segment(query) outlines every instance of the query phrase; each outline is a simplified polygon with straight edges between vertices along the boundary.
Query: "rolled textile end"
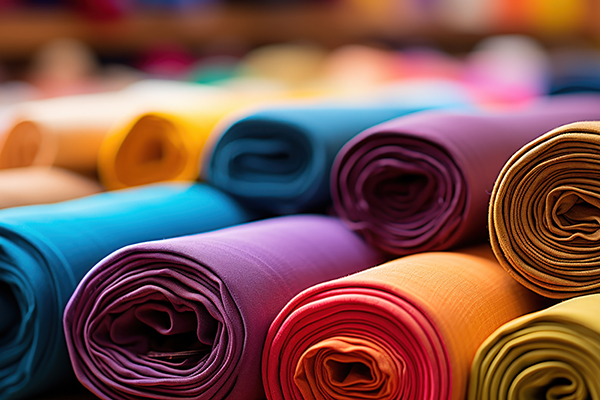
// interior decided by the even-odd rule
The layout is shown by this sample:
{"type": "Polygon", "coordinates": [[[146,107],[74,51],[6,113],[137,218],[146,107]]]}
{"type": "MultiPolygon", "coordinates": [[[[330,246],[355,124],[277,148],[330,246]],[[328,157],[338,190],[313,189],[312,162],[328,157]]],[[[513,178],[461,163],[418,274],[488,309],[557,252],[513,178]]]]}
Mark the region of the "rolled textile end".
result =
{"type": "Polygon", "coordinates": [[[539,308],[541,299],[511,279],[495,261],[489,249],[466,253],[422,253],[403,258],[342,278],[314,286],[292,299],[276,318],[269,329],[263,353],[263,381],[269,400],[292,399],[381,399],[414,398],[436,400],[465,398],[470,363],[479,345],[497,328],[511,319],[539,308]]]}
{"type": "Polygon", "coordinates": [[[333,217],[303,215],[264,220],[205,234],[140,244],[121,249],[99,263],[82,281],[66,307],[64,325],[71,360],[79,380],[98,396],[110,400],[151,398],[235,399],[256,400],[265,398],[260,375],[261,350],[269,325],[283,307],[294,295],[314,284],[355,272],[381,262],[383,256],[333,217]]]}
{"type": "Polygon", "coordinates": [[[593,294],[568,300],[547,309],[515,319],[496,330],[480,347],[473,361],[468,399],[473,400],[504,399],[508,400],[527,399],[600,399],[600,325],[598,317],[598,310],[600,306],[600,294],[593,294]]]}
{"type": "Polygon", "coordinates": [[[5,208],[37,204],[56,203],[102,192],[103,188],[97,181],[67,170],[55,167],[40,167],[32,166],[23,168],[13,168],[0,171],[0,209],[5,208]]]}
{"type": "Polygon", "coordinates": [[[600,166],[600,122],[579,122],[558,127],[521,148],[505,165],[495,183],[489,207],[489,225],[492,248],[501,265],[520,283],[544,296],[563,299],[586,294],[600,292],[600,189],[597,177],[600,166]]]}

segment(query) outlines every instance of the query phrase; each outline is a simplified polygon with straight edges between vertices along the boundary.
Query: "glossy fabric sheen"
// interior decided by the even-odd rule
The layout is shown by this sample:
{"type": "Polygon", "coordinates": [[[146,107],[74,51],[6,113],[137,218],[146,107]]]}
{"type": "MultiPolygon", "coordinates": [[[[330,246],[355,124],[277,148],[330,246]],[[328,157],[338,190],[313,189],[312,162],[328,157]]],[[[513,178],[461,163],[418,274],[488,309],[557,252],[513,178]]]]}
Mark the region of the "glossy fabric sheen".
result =
{"type": "Polygon", "coordinates": [[[463,253],[422,253],[401,258],[350,276],[317,285],[301,293],[288,303],[271,325],[265,343],[262,364],[264,384],[268,400],[295,399],[395,399],[464,400],[471,361],[479,345],[498,327],[516,317],[540,308],[540,298],[520,285],[507,275],[494,259],[490,248],[470,248],[463,253]]]}
{"type": "Polygon", "coordinates": [[[504,325],[493,333],[480,347],[473,362],[469,392],[469,400],[544,400],[550,399],[589,400],[600,400],[600,320],[597,313],[600,308],[600,294],[593,294],[567,300],[547,309],[518,318],[504,325]]]}
{"type": "Polygon", "coordinates": [[[81,282],[66,308],[64,324],[71,359],[80,382],[103,399],[215,399],[248,400],[264,398],[260,372],[261,351],[269,325],[277,314],[292,297],[310,286],[367,268],[381,262],[382,256],[334,217],[304,215],[270,219],[199,235],[133,245],[118,251],[98,264],[81,282]]]}
{"type": "Polygon", "coordinates": [[[507,163],[500,174],[493,190],[489,213],[490,236],[493,249],[502,266],[519,282],[545,296],[553,298],[568,298],[580,295],[600,292],[600,185],[598,179],[600,168],[600,122],[581,122],[559,127],[524,146],[507,163]]]}
{"type": "Polygon", "coordinates": [[[361,131],[376,124],[423,108],[398,106],[346,105],[338,104],[330,103],[273,107],[260,110],[227,126],[223,132],[215,132],[215,145],[210,148],[213,156],[207,157],[208,165],[203,175],[212,184],[242,199],[246,204],[278,214],[283,214],[322,209],[330,203],[329,186],[330,169],[336,154],[346,142],[361,131]]]}
{"type": "Polygon", "coordinates": [[[426,251],[449,249],[457,245],[475,241],[483,241],[487,235],[486,221],[489,196],[497,176],[504,164],[520,147],[557,126],[583,119],[600,118],[600,97],[589,95],[573,95],[550,98],[527,108],[505,112],[455,113],[440,111],[428,111],[399,118],[368,129],[347,143],[339,153],[332,168],[331,191],[336,213],[354,230],[361,233],[369,242],[390,253],[402,255],[426,251]]]}
{"type": "Polygon", "coordinates": [[[89,269],[102,258],[121,247],[138,242],[201,232],[247,221],[252,217],[227,195],[207,185],[170,184],[101,194],[67,202],[9,209],[0,212],[0,306],[2,310],[0,328],[0,399],[20,398],[39,392],[66,377],[73,377],[64,340],[62,325],[63,309],[78,283],[89,269]]]}

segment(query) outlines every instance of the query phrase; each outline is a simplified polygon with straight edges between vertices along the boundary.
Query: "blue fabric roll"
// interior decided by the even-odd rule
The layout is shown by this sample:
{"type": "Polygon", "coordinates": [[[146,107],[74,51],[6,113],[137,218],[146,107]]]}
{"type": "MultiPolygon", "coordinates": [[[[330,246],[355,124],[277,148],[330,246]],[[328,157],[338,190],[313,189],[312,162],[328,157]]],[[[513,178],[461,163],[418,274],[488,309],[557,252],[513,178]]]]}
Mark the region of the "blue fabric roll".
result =
{"type": "Polygon", "coordinates": [[[312,104],[287,106],[263,109],[236,121],[220,132],[214,132],[214,145],[208,148],[212,155],[204,158],[208,163],[202,168],[205,180],[237,197],[250,206],[276,214],[287,214],[310,211],[321,211],[330,203],[329,178],[331,167],[336,154],[346,142],[363,130],[379,123],[423,109],[404,105],[385,106],[359,105],[312,104]]]}
{"type": "Polygon", "coordinates": [[[63,310],[77,284],[91,267],[115,250],[134,243],[203,232],[248,221],[254,217],[229,196],[205,184],[163,184],[106,193],[63,203],[0,210],[0,399],[14,399],[32,395],[73,375],[68,356],[62,328],[63,310]]]}

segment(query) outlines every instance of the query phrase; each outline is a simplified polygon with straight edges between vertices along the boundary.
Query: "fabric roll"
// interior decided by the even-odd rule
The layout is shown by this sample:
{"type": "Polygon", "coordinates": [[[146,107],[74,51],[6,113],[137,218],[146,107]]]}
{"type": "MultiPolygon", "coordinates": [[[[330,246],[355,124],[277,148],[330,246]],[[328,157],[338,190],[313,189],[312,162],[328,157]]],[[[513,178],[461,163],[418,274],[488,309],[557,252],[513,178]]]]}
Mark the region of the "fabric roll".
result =
{"type": "Polygon", "coordinates": [[[600,122],[580,122],[559,127],[522,147],[506,164],[499,175],[493,190],[489,210],[490,238],[493,250],[501,264],[516,280],[531,289],[547,297],[564,299],[580,295],[600,292],[600,248],[598,241],[600,230],[600,186],[597,179],[597,174],[600,167],[600,122]]]}
{"type": "Polygon", "coordinates": [[[329,187],[329,174],[335,155],[346,142],[361,131],[378,123],[416,111],[423,108],[401,106],[380,106],[327,102],[264,108],[242,118],[214,133],[207,151],[212,155],[207,157],[207,166],[203,175],[212,184],[241,199],[246,204],[272,213],[283,214],[310,211],[320,211],[330,202],[329,187]]]}
{"type": "Polygon", "coordinates": [[[16,168],[0,170],[0,209],[20,206],[53,203],[70,200],[102,192],[103,188],[98,182],[82,175],[63,169],[55,167],[33,167],[16,168]]]}
{"type": "Polygon", "coordinates": [[[101,398],[114,400],[151,398],[170,399],[264,399],[260,370],[261,350],[269,325],[277,314],[292,297],[309,286],[375,265],[382,260],[382,256],[334,217],[303,215],[270,219],[199,235],[134,245],[118,251],[98,264],[81,282],[66,308],[64,324],[70,356],[79,380],[101,398]]]}
{"type": "Polygon", "coordinates": [[[104,193],[62,203],[14,208],[0,211],[0,335],[0,399],[15,399],[31,396],[69,377],[73,378],[62,328],[63,310],[70,296],[85,273],[104,257],[123,246],[139,242],[201,232],[244,222],[254,217],[228,196],[207,185],[170,184],[150,186],[137,189],[104,193]]]}
{"type": "Polygon", "coordinates": [[[529,291],[508,276],[493,258],[490,248],[482,247],[453,253],[432,252],[408,256],[343,278],[316,285],[301,293],[289,302],[272,323],[265,342],[262,364],[264,386],[269,400],[290,399],[396,399],[463,400],[466,394],[469,369],[477,348],[494,330],[514,318],[542,307],[542,298],[529,291]]]}
{"type": "Polygon", "coordinates": [[[496,178],[506,161],[523,145],[559,125],[580,120],[597,118],[600,113],[600,97],[592,95],[566,95],[546,98],[533,105],[509,111],[469,112],[428,111],[399,118],[366,130],[347,143],[338,154],[332,169],[331,190],[335,211],[352,229],[360,233],[372,244],[390,253],[402,255],[426,251],[445,250],[458,245],[485,240],[488,200],[496,178]]]}
{"type": "Polygon", "coordinates": [[[473,361],[469,391],[469,400],[504,399],[508,400],[527,399],[588,399],[595,400],[600,399],[600,323],[598,317],[598,310],[600,306],[600,295],[594,294],[567,300],[547,309],[523,316],[507,323],[497,330],[481,345],[473,361]]]}

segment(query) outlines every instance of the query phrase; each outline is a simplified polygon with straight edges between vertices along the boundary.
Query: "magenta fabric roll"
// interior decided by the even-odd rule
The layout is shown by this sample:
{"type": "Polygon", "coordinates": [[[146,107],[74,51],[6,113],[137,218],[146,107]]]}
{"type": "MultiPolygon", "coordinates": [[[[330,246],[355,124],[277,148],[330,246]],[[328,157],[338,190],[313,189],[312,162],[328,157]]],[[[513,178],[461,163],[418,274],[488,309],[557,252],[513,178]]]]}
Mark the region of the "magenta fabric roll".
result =
{"type": "Polygon", "coordinates": [[[538,103],[518,110],[489,112],[459,112],[427,111],[395,119],[368,129],[347,143],[337,155],[332,169],[331,188],[335,211],[350,228],[360,233],[372,244],[387,252],[398,255],[448,249],[458,245],[487,240],[486,215],[491,191],[498,173],[510,156],[528,142],[558,126],[575,121],[600,119],[600,96],[586,94],[558,96],[543,99],[538,103]]]}
{"type": "Polygon", "coordinates": [[[106,399],[260,399],[265,397],[260,374],[261,351],[270,324],[277,314],[293,296],[312,285],[358,271],[380,263],[383,257],[334,217],[305,215],[275,218],[203,234],[133,245],[117,251],[96,265],[81,282],[68,304],[64,316],[64,325],[70,357],[79,380],[99,397],[106,399]]]}

